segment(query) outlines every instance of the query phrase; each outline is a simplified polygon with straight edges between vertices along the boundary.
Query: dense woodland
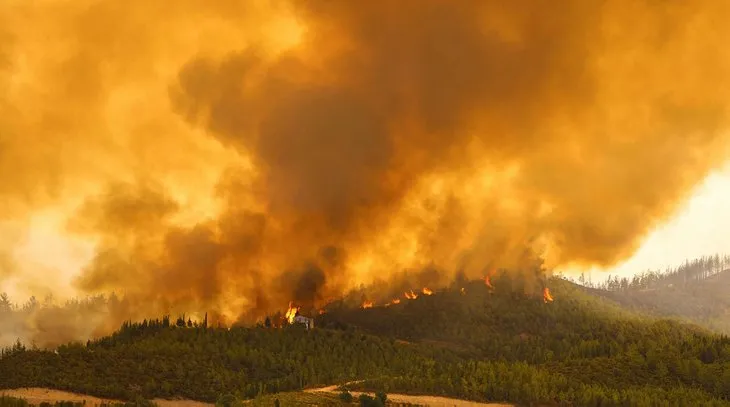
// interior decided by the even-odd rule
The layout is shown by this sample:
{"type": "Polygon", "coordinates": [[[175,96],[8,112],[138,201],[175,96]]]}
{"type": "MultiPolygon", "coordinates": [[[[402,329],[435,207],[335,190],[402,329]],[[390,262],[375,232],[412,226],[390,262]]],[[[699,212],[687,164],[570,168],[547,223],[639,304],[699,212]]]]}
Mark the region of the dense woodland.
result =
{"type": "Polygon", "coordinates": [[[389,306],[365,309],[339,308],[317,317],[316,329],[308,331],[296,325],[279,329],[262,326],[253,327],[217,328],[167,318],[123,325],[116,334],[83,344],[69,344],[52,351],[29,349],[19,343],[0,354],[0,388],[47,387],[124,400],[181,397],[212,402],[229,393],[242,400],[269,393],[364,380],[353,387],[379,391],[442,395],[482,401],[506,401],[524,404],[589,406],[730,405],[730,339],[690,325],[646,317],[624,310],[608,300],[587,294],[584,288],[556,278],[548,282],[556,301],[545,304],[540,296],[523,294],[518,282],[505,276],[493,279],[493,291],[481,281],[461,283],[427,296],[389,306]]]}

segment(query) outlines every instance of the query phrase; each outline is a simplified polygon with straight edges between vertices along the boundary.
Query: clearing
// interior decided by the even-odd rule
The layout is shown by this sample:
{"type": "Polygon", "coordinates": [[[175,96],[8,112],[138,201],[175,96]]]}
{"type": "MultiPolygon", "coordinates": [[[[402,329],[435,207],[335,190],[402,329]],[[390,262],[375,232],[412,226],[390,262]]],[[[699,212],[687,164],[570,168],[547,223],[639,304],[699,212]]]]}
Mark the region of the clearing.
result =
{"type": "MultiPolygon", "coordinates": [[[[422,406],[437,407],[463,407],[472,406],[495,407],[515,407],[511,404],[493,403],[483,403],[457,399],[436,396],[416,395],[397,394],[387,393],[388,402],[398,403],[422,406]]],[[[304,390],[305,392],[312,393],[316,393],[320,392],[327,393],[338,393],[338,388],[342,385],[334,385],[325,387],[304,390]]],[[[375,393],[369,392],[365,392],[349,391],[355,398],[364,393],[372,396],[375,393]]]]}
{"type": "MultiPolygon", "coordinates": [[[[53,403],[60,401],[85,402],[86,405],[95,406],[105,403],[121,402],[118,400],[106,399],[102,398],[57,390],[44,388],[21,388],[19,389],[0,389],[0,395],[25,399],[28,403],[37,405],[43,402],[53,403]]],[[[169,400],[156,399],[152,400],[160,407],[172,407],[176,406],[185,407],[204,407],[214,406],[212,404],[189,400],[169,400]]]]}
{"type": "MultiPolygon", "coordinates": [[[[97,406],[103,403],[121,402],[119,400],[107,399],[63,391],[43,388],[0,389],[0,396],[9,396],[24,399],[31,404],[37,405],[43,402],[54,403],[58,401],[84,402],[87,406],[97,406]]],[[[272,405],[274,399],[280,399],[285,406],[290,403],[294,405],[336,405],[341,404],[336,396],[339,384],[320,388],[308,389],[303,392],[295,392],[272,394],[252,400],[246,402],[255,405],[272,405]]],[[[388,394],[388,400],[393,403],[410,405],[440,407],[463,407],[472,406],[495,407],[514,407],[510,404],[492,403],[481,403],[443,397],[419,395],[388,394]]],[[[189,400],[173,400],[156,399],[152,400],[160,407],[209,407],[213,404],[189,400]]],[[[351,394],[356,397],[363,393],[373,395],[373,393],[352,391],[351,394]]]]}

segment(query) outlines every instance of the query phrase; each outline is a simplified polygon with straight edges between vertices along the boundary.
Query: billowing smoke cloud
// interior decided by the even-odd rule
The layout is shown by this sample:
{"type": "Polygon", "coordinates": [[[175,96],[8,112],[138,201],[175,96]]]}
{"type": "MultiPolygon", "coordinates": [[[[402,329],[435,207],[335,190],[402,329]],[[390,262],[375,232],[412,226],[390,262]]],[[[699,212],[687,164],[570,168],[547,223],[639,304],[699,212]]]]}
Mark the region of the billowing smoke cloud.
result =
{"type": "MultiPolygon", "coordinates": [[[[0,81],[0,105],[12,113],[0,116],[0,220],[21,220],[52,207],[68,227],[63,233],[93,241],[96,252],[73,281],[83,293],[115,292],[133,300],[114,308],[119,318],[139,318],[165,312],[207,312],[220,322],[252,321],[293,301],[314,308],[357,285],[390,278],[406,270],[436,269],[433,284],[444,283],[458,271],[474,278],[493,268],[528,269],[536,252],[552,267],[573,264],[611,265],[631,255],[647,232],[671,215],[696,184],[727,158],[730,55],[723,44],[730,36],[730,6],[713,0],[688,2],[512,1],[379,0],[364,2],[260,1],[181,1],[174,9],[140,1],[121,3],[106,0],[11,2],[0,8],[0,81]]],[[[14,262],[13,276],[24,275],[14,262]]]]}

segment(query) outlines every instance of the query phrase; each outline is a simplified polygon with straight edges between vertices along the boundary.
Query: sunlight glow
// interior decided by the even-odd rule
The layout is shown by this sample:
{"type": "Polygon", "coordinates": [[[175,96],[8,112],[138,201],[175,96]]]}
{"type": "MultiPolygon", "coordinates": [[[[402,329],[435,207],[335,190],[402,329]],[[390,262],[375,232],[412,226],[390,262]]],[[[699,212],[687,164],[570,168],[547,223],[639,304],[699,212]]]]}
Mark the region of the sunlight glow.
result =
{"type": "Polygon", "coordinates": [[[594,269],[590,270],[564,270],[567,275],[579,275],[583,271],[587,271],[586,278],[589,274],[594,283],[605,280],[609,275],[629,276],[647,270],[660,270],[681,264],[686,260],[719,253],[730,253],[730,170],[730,164],[723,169],[712,174],[706,178],[686,204],[674,218],[651,233],[637,252],[628,260],[612,268],[605,270],[594,269]]]}

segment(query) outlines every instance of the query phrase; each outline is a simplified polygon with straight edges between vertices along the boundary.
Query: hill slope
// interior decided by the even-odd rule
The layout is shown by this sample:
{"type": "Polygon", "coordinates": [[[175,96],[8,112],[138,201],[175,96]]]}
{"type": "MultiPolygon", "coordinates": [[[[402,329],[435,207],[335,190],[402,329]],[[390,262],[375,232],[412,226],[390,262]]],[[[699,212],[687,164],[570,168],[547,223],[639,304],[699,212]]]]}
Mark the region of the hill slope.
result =
{"type": "Polygon", "coordinates": [[[5,352],[0,360],[0,388],[48,387],[112,398],[133,399],[177,396],[202,401],[213,401],[230,392],[244,399],[263,394],[363,380],[356,388],[392,392],[450,396],[469,400],[580,406],[643,405],[670,401],[687,405],[729,405],[723,400],[730,395],[730,341],[695,327],[668,321],[660,321],[623,311],[609,302],[586,294],[581,288],[560,279],[549,282],[556,299],[551,303],[507,289],[514,281],[503,279],[494,281],[494,292],[478,281],[386,307],[363,309],[333,308],[316,319],[317,330],[307,331],[300,327],[211,329],[171,327],[164,320],[126,325],[116,334],[88,344],[63,346],[56,352],[24,349],[21,345],[5,352]]]}
{"type": "Polygon", "coordinates": [[[700,279],[681,280],[673,276],[658,281],[650,287],[642,288],[629,286],[612,290],[587,288],[588,293],[609,299],[626,308],[640,311],[663,317],[675,317],[691,321],[712,330],[724,333],[730,333],[730,284],[730,269],[708,275],[700,279]]]}
{"type": "Polygon", "coordinates": [[[715,254],[686,261],[681,265],[661,271],[646,271],[635,275],[631,278],[619,278],[615,276],[608,276],[608,280],[594,285],[583,276],[579,280],[589,294],[609,299],[627,309],[639,311],[661,317],[669,317],[683,319],[722,333],[730,333],[730,299],[727,295],[730,289],[730,255],[715,254]]]}

